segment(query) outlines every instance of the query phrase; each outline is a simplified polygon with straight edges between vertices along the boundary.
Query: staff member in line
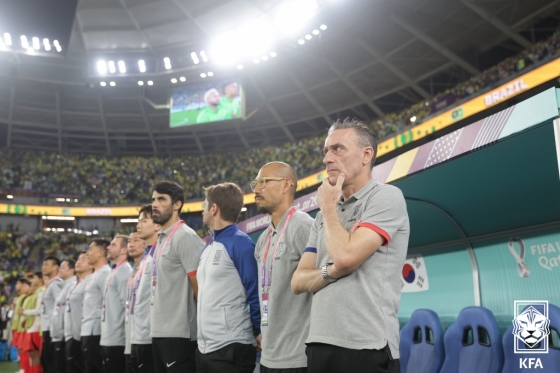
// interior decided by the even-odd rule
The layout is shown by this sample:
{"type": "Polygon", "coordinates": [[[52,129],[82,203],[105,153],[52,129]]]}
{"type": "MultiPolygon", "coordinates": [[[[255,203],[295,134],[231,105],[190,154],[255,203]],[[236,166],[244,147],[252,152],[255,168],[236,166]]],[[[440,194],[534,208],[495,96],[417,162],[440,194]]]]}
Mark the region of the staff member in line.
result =
{"type": "Polygon", "coordinates": [[[270,215],[271,222],[268,228],[263,231],[256,243],[255,255],[261,274],[259,286],[259,295],[261,314],[262,352],[260,363],[260,373],[306,373],[307,357],[305,353],[305,340],[308,334],[312,295],[308,293],[300,295],[293,294],[291,290],[291,280],[306,246],[313,220],[307,213],[298,210],[293,206],[295,193],[297,188],[297,180],[295,172],[290,165],[280,162],[271,162],[261,168],[255,180],[250,184],[254,193],[258,212],[270,215]]]}

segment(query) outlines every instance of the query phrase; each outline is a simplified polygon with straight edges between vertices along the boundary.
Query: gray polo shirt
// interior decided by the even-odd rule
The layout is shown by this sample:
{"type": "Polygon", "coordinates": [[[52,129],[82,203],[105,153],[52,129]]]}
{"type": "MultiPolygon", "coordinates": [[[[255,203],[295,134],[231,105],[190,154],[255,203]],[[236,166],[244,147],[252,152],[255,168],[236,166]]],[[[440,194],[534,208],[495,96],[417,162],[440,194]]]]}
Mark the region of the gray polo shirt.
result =
{"type": "Polygon", "coordinates": [[[81,332],[81,336],[96,336],[101,335],[101,319],[103,296],[106,280],[111,270],[110,265],[105,265],[93,273],[86,283],[84,292],[82,321],[81,332]]]}
{"type": "Polygon", "coordinates": [[[55,306],[56,300],[59,294],[62,289],[62,285],[64,281],[58,276],[50,280],[43,297],[41,306],[41,331],[49,331],[50,326],[55,306]]]}
{"type": "Polygon", "coordinates": [[[136,293],[135,301],[131,309],[131,313],[129,321],[131,325],[131,343],[136,345],[143,344],[150,344],[152,343],[150,323],[150,301],[151,297],[152,275],[152,256],[147,256],[142,260],[146,262],[140,280],[136,293]]]}
{"type": "Polygon", "coordinates": [[[127,283],[132,269],[129,263],[127,262],[121,265],[115,265],[107,279],[103,290],[104,294],[102,305],[101,324],[101,333],[100,346],[125,346],[125,329],[124,320],[125,316],[126,294],[127,283]]]}
{"type": "Polygon", "coordinates": [[[91,278],[92,274],[89,274],[80,281],[71,286],[66,297],[66,308],[64,314],[64,332],[65,340],[68,340],[72,338],[78,341],[81,341],[82,317],[83,304],[85,293],[85,286],[91,278]]]}
{"type": "Polygon", "coordinates": [[[70,289],[76,284],[77,279],[74,275],[73,277],[63,281],[62,289],[56,299],[51,324],[49,329],[51,338],[53,342],[59,342],[64,340],[64,319],[66,307],[66,298],[70,289]]]}
{"type": "MultiPolygon", "coordinates": [[[[360,227],[365,227],[375,231],[385,238],[384,244],[353,273],[331,284],[314,294],[311,311],[311,323],[307,343],[324,343],[351,349],[381,349],[388,343],[394,358],[399,358],[399,325],[397,314],[400,305],[401,289],[401,272],[407,253],[409,234],[409,221],[405,201],[401,191],[397,188],[372,179],[356,193],[345,201],[338,202],[338,214],[344,227],[349,231],[357,220],[361,220],[360,227]]],[[[317,251],[317,268],[332,261],[329,256],[325,245],[322,214],[319,212],[312,227],[306,251],[317,251]]]]}
{"type": "MultiPolygon", "coordinates": [[[[268,293],[268,325],[261,325],[262,341],[262,347],[261,364],[272,369],[285,369],[307,367],[307,362],[305,340],[308,334],[312,295],[308,293],[296,295],[291,291],[291,280],[306,246],[313,220],[306,212],[296,211],[291,217],[281,241],[277,242],[285,224],[286,219],[290,210],[288,210],[279,222],[278,227],[274,227],[272,223],[260,236],[256,244],[255,257],[261,274],[268,236],[271,234],[270,246],[268,250],[266,270],[269,275],[271,261],[274,260],[270,289],[268,293]],[[275,258],[272,257],[278,243],[280,245],[275,258]]],[[[259,298],[262,311],[262,279],[259,275],[259,298]]]]}
{"type": "MultiPolygon", "coordinates": [[[[154,255],[157,268],[157,281],[154,301],[150,311],[151,333],[152,338],[189,338],[196,341],[197,334],[196,303],[194,299],[194,290],[189,277],[196,274],[204,242],[192,229],[185,224],[181,224],[166,245],[164,244],[174,227],[172,226],[165,231],[159,233],[157,245],[154,255]]],[[[150,265],[150,274],[153,272],[150,265]]]]}
{"type": "Polygon", "coordinates": [[[125,349],[124,354],[131,354],[131,330],[130,309],[132,297],[132,290],[134,282],[134,278],[138,270],[138,266],[134,266],[131,271],[127,282],[126,293],[125,321],[125,349]]]}

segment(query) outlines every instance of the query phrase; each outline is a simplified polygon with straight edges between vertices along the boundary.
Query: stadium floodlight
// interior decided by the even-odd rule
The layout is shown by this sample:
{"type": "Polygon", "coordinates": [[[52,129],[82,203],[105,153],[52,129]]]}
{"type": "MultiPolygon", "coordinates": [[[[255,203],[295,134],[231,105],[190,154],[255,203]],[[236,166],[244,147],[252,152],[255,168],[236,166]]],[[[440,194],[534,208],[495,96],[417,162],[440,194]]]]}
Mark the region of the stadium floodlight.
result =
{"type": "Polygon", "coordinates": [[[247,207],[242,207],[241,212],[243,212],[247,211],[247,207]]]}
{"type": "Polygon", "coordinates": [[[412,123],[416,122],[417,118],[418,117],[414,116],[410,118],[410,120],[412,123]]]}
{"type": "Polygon", "coordinates": [[[275,17],[277,28],[287,35],[293,35],[299,31],[315,13],[315,12],[318,7],[316,0],[287,0],[279,7],[275,17]]]}
{"type": "Polygon", "coordinates": [[[116,86],[116,83],[113,81],[112,81],[108,84],[111,84],[109,85],[113,87],[116,86]]]}
{"type": "Polygon", "coordinates": [[[201,59],[202,57],[203,62],[208,62],[208,58],[204,50],[200,51],[201,59]]]}
{"type": "Polygon", "coordinates": [[[191,55],[191,60],[192,58],[194,65],[199,64],[200,61],[196,52],[192,52],[191,55]]]}
{"type": "Polygon", "coordinates": [[[27,49],[29,48],[29,44],[26,36],[25,35],[21,35],[20,37],[21,45],[23,49],[27,49]]]}
{"type": "Polygon", "coordinates": [[[180,81],[183,82],[187,81],[186,80],[186,79],[183,75],[181,78],[180,76],[180,81]]]}
{"type": "Polygon", "coordinates": [[[35,52],[35,51],[31,46],[27,48],[27,53],[30,54],[34,54],[35,52]]]}
{"type": "Polygon", "coordinates": [[[107,64],[105,60],[99,60],[97,63],[97,70],[99,74],[104,75],[107,73],[107,64]]]}
{"type": "Polygon", "coordinates": [[[4,33],[4,44],[5,42],[6,46],[10,46],[12,45],[12,41],[10,33],[4,33]]]}
{"type": "Polygon", "coordinates": [[[121,61],[118,61],[118,64],[119,72],[122,74],[126,73],[126,66],[124,61],[123,60],[119,60],[121,61]]]}
{"type": "Polygon", "coordinates": [[[32,39],[32,43],[33,49],[38,50],[40,49],[40,41],[38,37],[33,37],[32,39]]]}
{"type": "Polygon", "coordinates": [[[305,39],[310,40],[312,39],[312,36],[310,34],[306,34],[308,35],[305,35],[305,39]]]}
{"type": "Polygon", "coordinates": [[[166,70],[170,70],[172,68],[171,64],[170,59],[169,57],[165,57],[163,61],[164,61],[164,66],[166,70]]]}
{"type": "Polygon", "coordinates": [[[277,53],[273,52],[272,53],[271,51],[270,56],[274,58],[275,57],[277,56],[277,53]]]}
{"type": "MultiPolygon", "coordinates": [[[[107,86],[106,85],[106,82],[102,81],[101,83],[100,81],[100,85],[103,87],[107,86]]],[[[95,184],[93,187],[95,188],[95,184]]]]}
{"type": "Polygon", "coordinates": [[[146,72],[146,65],[144,60],[139,60],[138,63],[139,71],[143,73],[146,72]]]}
{"type": "Polygon", "coordinates": [[[145,85],[144,84],[144,82],[142,81],[138,81],[138,85],[141,86],[145,85]]]}
{"type": "Polygon", "coordinates": [[[209,72],[206,74],[210,77],[212,77],[214,75],[213,72],[209,72]]]}
{"type": "Polygon", "coordinates": [[[256,58],[252,60],[254,61],[253,62],[256,64],[258,64],[260,61],[260,59],[256,58]]]}
{"type": "Polygon", "coordinates": [[[119,222],[124,223],[138,223],[138,218],[124,218],[119,220],[121,221],[119,222]]]}
{"type": "Polygon", "coordinates": [[[44,38],[43,40],[43,44],[44,48],[46,51],[50,51],[51,50],[51,46],[49,40],[50,39],[44,38]]]}
{"type": "Polygon", "coordinates": [[[237,69],[241,70],[245,67],[241,64],[239,64],[238,66],[237,64],[237,69]]]}
{"type": "Polygon", "coordinates": [[[6,198],[8,199],[12,199],[15,197],[12,195],[7,195],[6,198]]]}
{"type": "Polygon", "coordinates": [[[152,86],[154,84],[153,81],[151,81],[151,80],[146,83],[150,86],[152,86]]]}
{"type": "Polygon", "coordinates": [[[75,219],[75,217],[71,216],[42,216],[42,219],[45,220],[50,220],[67,221],[74,221],[75,219]]]}
{"type": "Polygon", "coordinates": [[[108,61],[108,68],[110,73],[116,73],[116,67],[115,62],[111,60],[112,61],[108,61]]]}
{"type": "Polygon", "coordinates": [[[261,60],[266,61],[268,60],[268,56],[265,55],[261,57],[261,60]]]}
{"type": "Polygon", "coordinates": [[[324,24],[322,24],[319,28],[324,31],[325,30],[327,29],[327,26],[324,24]]]}
{"type": "Polygon", "coordinates": [[[298,42],[298,44],[302,45],[306,43],[305,42],[303,39],[299,39],[298,42]]]}
{"type": "Polygon", "coordinates": [[[54,40],[53,42],[53,46],[54,45],[56,50],[58,51],[56,52],[61,52],[62,50],[62,49],[58,41],[59,40],[54,40]]]}
{"type": "Polygon", "coordinates": [[[206,73],[201,73],[200,76],[202,78],[206,78],[207,74],[206,76],[206,73]]]}
{"type": "Polygon", "coordinates": [[[171,83],[175,84],[176,82],[177,84],[177,79],[176,78],[172,78],[171,81],[171,83]]]}
{"type": "Polygon", "coordinates": [[[319,35],[320,31],[316,29],[315,29],[311,32],[315,35],[319,35]]]}
{"type": "Polygon", "coordinates": [[[273,26],[262,18],[257,19],[245,24],[238,28],[224,33],[215,38],[212,42],[209,55],[211,59],[217,63],[224,65],[233,65],[243,59],[264,54],[270,49],[276,37],[273,26]]]}
{"type": "Polygon", "coordinates": [[[74,199],[75,204],[77,201],[78,203],[78,199],[74,199]]]}

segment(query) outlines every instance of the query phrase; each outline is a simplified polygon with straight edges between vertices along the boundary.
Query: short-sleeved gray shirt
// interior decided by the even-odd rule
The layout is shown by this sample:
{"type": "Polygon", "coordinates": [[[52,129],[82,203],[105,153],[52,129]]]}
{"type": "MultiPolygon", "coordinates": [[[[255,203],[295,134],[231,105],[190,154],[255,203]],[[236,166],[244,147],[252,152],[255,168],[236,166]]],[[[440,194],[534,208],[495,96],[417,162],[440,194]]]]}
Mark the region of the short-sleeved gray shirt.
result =
{"type": "Polygon", "coordinates": [[[129,278],[127,284],[126,294],[127,296],[126,300],[125,317],[125,354],[131,354],[131,343],[132,345],[131,336],[131,324],[130,309],[132,298],[132,290],[134,283],[134,279],[137,273],[139,268],[135,265],[130,273],[129,278]]]}
{"type": "Polygon", "coordinates": [[[102,309],[103,293],[105,286],[106,280],[111,270],[110,266],[107,264],[94,272],[87,280],[85,284],[82,313],[81,336],[101,336],[101,317],[102,309]]]}
{"type": "Polygon", "coordinates": [[[124,322],[125,314],[126,292],[127,283],[132,269],[129,263],[127,262],[121,265],[115,265],[107,279],[103,290],[104,294],[102,307],[101,330],[100,346],[125,346],[125,327],[124,322]]]}
{"type": "MultiPolygon", "coordinates": [[[[261,272],[269,234],[272,234],[268,251],[266,270],[268,276],[271,260],[274,260],[271,282],[268,298],[268,325],[261,325],[262,341],[262,351],[261,364],[272,369],[285,369],[307,367],[307,358],[305,352],[305,340],[308,334],[312,295],[308,293],[296,295],[291,291],[291,280],[306,246],[313,220],[307,213],[298,210],[292,215],[281,241],[277,242],[284,227],[288,215],[291,209],[285,212],[277,227],[271,223],[268,228],[263,231],[256,244],[255,257],[261,272]],[[276,257],[272,258],[278,243],[279,245],[276,257]]],[[[262,281],[259,277],[259,298],[262,311],[262,281]]]]}
{"type": "Polygon", "coordinates": [[[64,332],[65,340],[74,339],[80,342],[81,336],[83,309],[83,305],[85,286],[89,281],[93,274],[89,274],[78,282],[75,283],[68,292],[66,304],[66,309],[64,313],[64,332]]]}
{"type": "MultiPolygon", "coordinates": [[[[384,244],[353,273],[331,284],[314,294],[312,303],[310,331],[306,343],[325,343],[351,349],[381,349],[388,343],[394,358],[399,358],[399,325],[397,314],[400,305],[401,289],[400,275],[407,253],[409,234],[409,223],[405,200],[400,189],[372,179],[356,193],[345,201],[338,202],[338,214],[344,227],[349,231],[357,220],[361,220],[360,227],[366,227],[375,231],[385,238],[384,244]]],[[[325,246],[322,212],[318,212],[312,229],[306,251],[312,251],[314,247],[317,252],[317,268],[332,262],[325,246]]]]}
{"type": "Polygon", "coordinates": [[[152,338],[189,338],[196,341],[197,331],[197,321],[196,317],[197,311],[196,303],[194,299],[194,290],[189,277],[196,274],[204,242],[187,224],[182,224],[175,232],[165,247],[163,247],[168,235],[173,231],[173,226],[160,233],[154,255],[157,267],[157,279],[154,302],[150,311],[151,334],[152,338]]]}
{"type": "Polygon", "coordinates": [[[142,260],[146,262],[143,271],[140,275],[140,281],[138,287],[134,304],[131,308],[131,313],[129,321],[131,329],[131,343],[135,345],[138,344],[151,344],[152,342],[151,336],[150,315],[150,304],[152,280],[152,257],[148,255],[142,260]]]}

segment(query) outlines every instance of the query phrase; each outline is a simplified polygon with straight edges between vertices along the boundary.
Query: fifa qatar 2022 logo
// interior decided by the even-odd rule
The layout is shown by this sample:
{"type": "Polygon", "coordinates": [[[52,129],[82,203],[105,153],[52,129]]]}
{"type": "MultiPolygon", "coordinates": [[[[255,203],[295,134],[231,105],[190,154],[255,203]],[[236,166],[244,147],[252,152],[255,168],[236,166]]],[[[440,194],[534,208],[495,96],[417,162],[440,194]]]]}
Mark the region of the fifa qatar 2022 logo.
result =
{"type": "MultiPolygon", "coordinates": [[[[544,354],[548,353],[548,337],[550,333],[550,321],[548,318],[548,301],[514,301],[514,313],[513,328],[512,332],[514,336],[514,353],[527,355],[534,354],[544,354]]],[[[522,356],[519,361],[520,369],[537,368],[544,368],[541,359],[537,357],[528,357],[522,356]]]]}

